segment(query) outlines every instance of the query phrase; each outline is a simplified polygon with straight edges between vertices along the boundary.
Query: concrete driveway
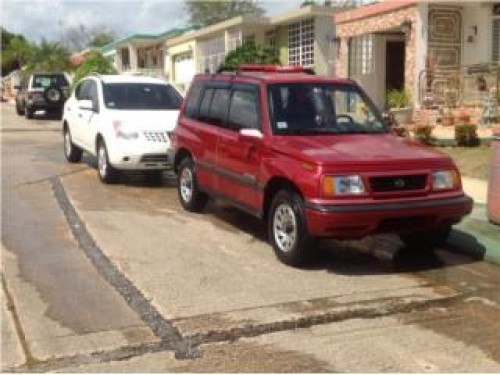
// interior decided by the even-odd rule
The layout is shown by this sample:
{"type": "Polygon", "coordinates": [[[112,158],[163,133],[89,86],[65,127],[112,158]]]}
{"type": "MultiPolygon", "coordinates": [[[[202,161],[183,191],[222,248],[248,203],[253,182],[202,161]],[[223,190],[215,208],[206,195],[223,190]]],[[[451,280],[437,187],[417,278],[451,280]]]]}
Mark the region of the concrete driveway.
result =
{"type": "Polygon", "coordinates": [[[178,202],[174,176],[166,174],[162,183],[155,185],[139,174],[128,174],[114,186],[99,183],[92,158],[86,155],[82,164],[70,165],[64,162],[59,122],[40,118],[32,122],[15,116],[13,107],[2,103],[2,316],[2,369],[28,371],[143,372],[150,371],[216,372],[431,371],[500,371],[499,267],[442,248],[434,258],[405,253],[397,236],[379,236],[346,243],[331,241],[322,243],[322,257],[312,268],[297,270],[279,263],[266,241],[263,224],[225,205],[212,203],[201,216],[184,212],[178,202]]]}

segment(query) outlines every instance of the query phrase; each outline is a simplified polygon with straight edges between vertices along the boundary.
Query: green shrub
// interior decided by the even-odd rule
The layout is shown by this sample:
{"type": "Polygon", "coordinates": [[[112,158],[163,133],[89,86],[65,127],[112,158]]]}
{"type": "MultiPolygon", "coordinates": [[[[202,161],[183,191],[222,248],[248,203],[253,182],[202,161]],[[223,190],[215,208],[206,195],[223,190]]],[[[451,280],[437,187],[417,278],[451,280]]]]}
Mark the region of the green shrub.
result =
{"type": "Polygon", "coordinates": [[[457,146],[461,146],[470,147],[478,146],[480,142],[477,133],[477,126],[473,124],[461,124],[455,126],[455,139],[457,146]]]}
{"type": "Polygon", "coordinates": [[[426,145],[433,145],[436,139],[432,136],[433,126],[429,125],[419,125],[414,128],[414,138],[419,142],[426,145]]]}
{"type": "Polygon", "coordinates": [[[408,107],[410,103],[410,96],[407,90],[404,89],[400,90],[392,89],[387,91],[387,107],[395,109],[408,107]]]}
{"type": "Polygon", "coordinates": [[[116,74],[116,71],[111,62],[98,51],[92,51],[88,56],[82,64],[76,69],[74,78],[73,79],[73,83],[76,84],[79,80],[88,75],[92,73],[109,74],[116,74]]]}

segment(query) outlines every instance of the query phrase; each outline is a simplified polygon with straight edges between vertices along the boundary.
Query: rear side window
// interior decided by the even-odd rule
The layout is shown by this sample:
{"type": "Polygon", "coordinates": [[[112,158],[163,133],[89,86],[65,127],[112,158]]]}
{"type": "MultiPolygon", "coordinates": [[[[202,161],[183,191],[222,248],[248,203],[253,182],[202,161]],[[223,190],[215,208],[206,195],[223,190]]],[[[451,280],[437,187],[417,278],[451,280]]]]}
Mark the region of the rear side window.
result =
{"type": "Polygon", "coordinates": [[[189,118],[193,119],[197,117],[198,113],[198,106],[200,98],[201,91],[202,85],[199,83],[193,83],[189,92],[184,111],[184,115],[189,118]]]}
{"type": "Polygon", "coordinates": [[[215,89],[213,97],[210,108],[209,117],[209,122],[215,125],[224,125],[228,111],[230,92],[228,89],[215,89]]]}
{"type": "Polygon", "coordinates": [[[211,104],[214,89],[205,89],[203,95],[203,97],[201,103],[199,113],[199,117],[198,115],[199,120],[204,121],[209,119],[210,104],[211,104]]]}
{"type": "Polygon", "coordinates": [[[228,122],[231,127],[237,129],[249,128],[258,129],[260,128],[257,104],[257,97],[256,92],[250,91],[235,90],[233,93],[230,106],[228,122]]]}

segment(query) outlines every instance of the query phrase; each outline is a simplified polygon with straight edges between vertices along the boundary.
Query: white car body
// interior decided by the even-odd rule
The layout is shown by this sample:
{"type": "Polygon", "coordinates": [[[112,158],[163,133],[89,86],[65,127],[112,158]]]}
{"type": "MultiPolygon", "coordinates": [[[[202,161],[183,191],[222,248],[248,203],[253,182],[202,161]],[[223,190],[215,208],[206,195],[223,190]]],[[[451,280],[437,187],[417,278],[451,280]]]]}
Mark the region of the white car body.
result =
{"type": "Polygon", "coordinates": [[[103,90],[103,85],[117,83],[164,85],[172,88],[182,101],[182,98],[176,89],[162,79],[142,76],[97,75],[84,78],[77,85],[64,107],[63,124],[70,131],[72,143],[82,149],[97,157],[97,143],[100,138],[105,142],[110,166],[118,170],[159,170],[170,169],[172,162],[172,154],[171,143],[169,135],[176,126],[179,109],[166,110],[134,109],[133,110],[112,108],[105,100],[103,90]],[[83,86],[84,81],[93,81],[92,85],[97,85],[97,99],[89,100],[84,96],[79,98],[78,89],[83,86]]]}

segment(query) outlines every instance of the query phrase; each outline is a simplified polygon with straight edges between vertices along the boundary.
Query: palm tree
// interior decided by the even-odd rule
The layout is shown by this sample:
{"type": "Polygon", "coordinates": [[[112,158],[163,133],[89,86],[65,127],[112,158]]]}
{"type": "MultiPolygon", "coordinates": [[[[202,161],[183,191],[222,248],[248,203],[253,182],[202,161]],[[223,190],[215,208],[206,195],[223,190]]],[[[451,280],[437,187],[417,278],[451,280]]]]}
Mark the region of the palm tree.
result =
{"type": "Polygon", "coordinates": [[[33,53],[34,45],[27,41],[23,38],[15,37],[10,42],[10,43],[5,51],[2,51],[2,66],[7,65],[11,65],[11,69],[20,69],[26,65],[31,59],[33,53]]]}
{"type": "Polygon", "coordinates": [[[34,46],[33,53],[28,64],[28,70],[35,71],[43,71],[47,72],[58,71],[66,71],[70,66],[70,54],[67,49],[57,42],[49,42],[43,39],[40,44],[34,46]]]}

